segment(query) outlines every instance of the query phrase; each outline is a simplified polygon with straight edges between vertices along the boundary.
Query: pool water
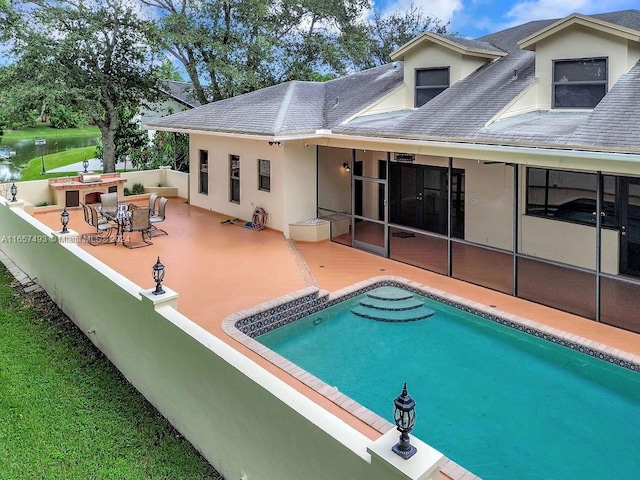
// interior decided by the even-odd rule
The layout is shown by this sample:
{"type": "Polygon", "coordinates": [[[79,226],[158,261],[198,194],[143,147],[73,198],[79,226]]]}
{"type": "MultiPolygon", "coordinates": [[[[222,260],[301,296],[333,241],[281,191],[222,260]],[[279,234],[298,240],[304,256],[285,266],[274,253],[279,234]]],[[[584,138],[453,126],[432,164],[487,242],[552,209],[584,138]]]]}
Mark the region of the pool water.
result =
{"type": "MultiPolygon", "coordinates": [[[[403,382],[407,382],[409,394],[416,400],[417,421],[413,434],[485,480],[563,479],[639,479],[640,465],[640,374],[429,299],[415,295],[432,314],[416,321],[379,321],[353,314],[350,310],[360,308],[361,297],[357,297],[257,337],[258,341],[391,422],[394,398],[401,392],[403,382]]],[[[387,292],[397,287],[381,287],[387,292]]]]}

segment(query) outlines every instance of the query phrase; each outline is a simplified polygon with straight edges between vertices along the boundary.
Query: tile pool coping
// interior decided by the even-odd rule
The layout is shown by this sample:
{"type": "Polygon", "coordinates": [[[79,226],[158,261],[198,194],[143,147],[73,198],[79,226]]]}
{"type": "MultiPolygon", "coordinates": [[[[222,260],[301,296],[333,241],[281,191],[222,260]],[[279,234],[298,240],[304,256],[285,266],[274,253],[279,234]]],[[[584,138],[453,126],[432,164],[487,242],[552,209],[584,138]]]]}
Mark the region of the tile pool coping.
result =
{"type": "MultiPolygon", "coordinates": [[[[396,426],[321,380],[255,340],[255,337],[325,309],[376,288],[386,286],[400,287],[412,292],[505,326],[636,372],[640,374],[640,356],[552,327],[437,289],[397,276],[377,276],[330,293],[316,287],[309,287],[274,299],[230,315],[223,320],[222,327],[224,332],[265,359],[311,388],[382,434],[396,426]]],[[[454,480],[478,478],[451,461],[442,471],[454,480]]]]}

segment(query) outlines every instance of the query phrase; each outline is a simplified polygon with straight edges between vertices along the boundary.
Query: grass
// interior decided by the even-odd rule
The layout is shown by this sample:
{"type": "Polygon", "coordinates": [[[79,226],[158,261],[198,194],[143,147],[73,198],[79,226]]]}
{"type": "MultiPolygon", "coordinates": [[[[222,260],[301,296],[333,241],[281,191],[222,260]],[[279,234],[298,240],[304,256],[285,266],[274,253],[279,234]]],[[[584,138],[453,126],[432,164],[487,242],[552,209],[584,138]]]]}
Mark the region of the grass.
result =
{"type": "Polygon", "coordinates": [[[0,400],[0,479],[223,479],[198,453],[126,380],[43,292],[31,297],[12,285],[17,283],[0,263],[0,400]]]}
{"type": "Polygon", "coordinates": [[[5,130],[2,139],[32,139],[41,138],[50,139],[62,137],[85,136],[101,136],[100,132],[98,128],[94,126],[88,126],[80,128],[58,129],[52,128],[46,125],[39,125],[35,127],[26,127],[14,130],[5,130]]]}
{"type": "MultiPolygon", "coordinates": [[[[46,171],[56,168],[69,165],[75,163],[82,162],[85,158],[89,159],[95,157],[95,146],[91,146],[68,150],[56,153],[50,154],[44,156],[45,168],[46,171]]],[[[27,163],[26,167],[21,170],[21,174],[20,181],[35,180],[65,176],[73,176],[74,172],[48,173],[41,175],[42,169],[42,157],[37,157],[32,159],[27,163]]]]}

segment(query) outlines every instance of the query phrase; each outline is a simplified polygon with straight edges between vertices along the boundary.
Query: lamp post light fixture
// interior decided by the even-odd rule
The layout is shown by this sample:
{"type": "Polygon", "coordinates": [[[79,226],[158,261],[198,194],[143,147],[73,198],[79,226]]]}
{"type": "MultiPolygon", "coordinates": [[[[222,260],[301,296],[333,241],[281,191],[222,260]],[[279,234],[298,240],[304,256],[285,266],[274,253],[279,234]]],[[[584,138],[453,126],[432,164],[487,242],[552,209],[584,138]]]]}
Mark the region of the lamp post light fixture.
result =
{"type": "Polygon", "coordinates": [[[406,460],[415,454],[418,449],[411,445],[409,435],[415,424],[416,415],[415,412],[415,402],[407,392],[406,382],[405,381],[402,392],[394,401],[394,420],[398,431],[401,432],[399,442],[392,447],[392,451],[406,460]]]}
{"type": "Polygon", "coordinates": [[[165,267],[160,261],[159,256],[156,263],[153,267],[153,278],[156,283],[155,291],[151,292],[155,295],[165,294],[165,292],[162,288],[161,282],[163,281],[165,273],[165,267]]]}
{"type": "Polygon", "coordinates": [[[46,173],[44,158],[44,146],[46,143],[46,139],[42,138],[39,138],[35,140],[35,144],[36,146],[40,146],[41,158],[42,166],[41,175],[47,174],[46,173]]]}
{"type": "Polygon", "coordinates": [[[343,162],[343,167],[346,172],[350,172],[350,164],[346,162],[344,164],[343,162]]]}
{"type": "Polygon", "coordinates": [[[10,192],[12,196],[11,202],[16,202],[17,187],[14,182],[11,186],[10,188],[10,192]]]}
{"type": "Polygon", "coordinates": [[[69,222],[69,214],[65,206],[62,213],[61,214],[61,221],[62,227],[61,234],[65,234],[69,233],[67,226],[69,222]]]}
{"type": "Polygon", "coordinates": [[[83,174],[84,173],[88,173],[88,171],[89,161],[88,161],[85,156],[82,163],[84,170],[83,174]]]}

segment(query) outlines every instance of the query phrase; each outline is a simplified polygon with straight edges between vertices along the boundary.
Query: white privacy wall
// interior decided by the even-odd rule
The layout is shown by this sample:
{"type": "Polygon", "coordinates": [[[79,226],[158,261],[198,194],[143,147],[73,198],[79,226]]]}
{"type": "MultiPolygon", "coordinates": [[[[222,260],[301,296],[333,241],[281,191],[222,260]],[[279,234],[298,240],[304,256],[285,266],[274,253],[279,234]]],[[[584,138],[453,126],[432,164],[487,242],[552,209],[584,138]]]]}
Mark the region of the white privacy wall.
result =
{"type": "Polygon", "coordinates": [[[20,202],[11,205],[0,197],[0,248],[21,269],[40,284],[60,307],[141,393],[229,480],[315,480],[337,479],[362,480],[428,479],[437,477],[424,473],[434,466],[433,457],[422,457],[429,449],[425,446],[411,461],[398,464],[407,471],[398,470],[394,456],[388,461],[368,451],[382,450],[383,456],[390,450],[379,443],[390,439],[383,437],[373,442],[217,338],[200,328],[176,310],[170,301],[153,305],[152,300],[163,302],[100,262],[74,243],[60,243],[50,229],[23,211],[20,202]]]}

